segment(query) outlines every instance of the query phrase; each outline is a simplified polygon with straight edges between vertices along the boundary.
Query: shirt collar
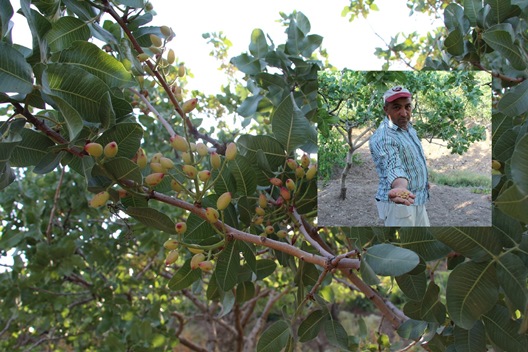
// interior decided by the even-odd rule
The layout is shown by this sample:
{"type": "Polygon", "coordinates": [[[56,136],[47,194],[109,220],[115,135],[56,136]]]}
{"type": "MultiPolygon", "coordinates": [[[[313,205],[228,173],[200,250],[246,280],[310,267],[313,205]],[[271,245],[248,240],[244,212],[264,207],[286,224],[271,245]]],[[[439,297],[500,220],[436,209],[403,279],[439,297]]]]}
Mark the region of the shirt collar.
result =
{"type": "MultiPolygon", "coordinates": [[[[383,123],[386,123],[388,128],[395,131],[399,130],[401,131],[405,131],[392,122],[388,116],[387,115],[383,123]]],[[[409,122],[408,125],[407,131],[408,131],[413,128],[412,123],[409,122]]]]}

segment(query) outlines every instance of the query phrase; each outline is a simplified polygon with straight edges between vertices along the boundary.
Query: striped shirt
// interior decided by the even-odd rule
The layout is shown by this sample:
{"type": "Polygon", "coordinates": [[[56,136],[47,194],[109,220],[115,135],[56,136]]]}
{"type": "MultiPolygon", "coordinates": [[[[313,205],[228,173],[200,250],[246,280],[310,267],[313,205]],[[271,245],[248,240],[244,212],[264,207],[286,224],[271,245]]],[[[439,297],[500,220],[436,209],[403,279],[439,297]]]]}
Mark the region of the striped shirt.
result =
{"type": "Polygon", "coordinates": [[[428,186],[428,174],[425,157],[420,141],[415,130],[409,122],[407,131],[396,126],[387,116],[369,139],[369,147],[379,178],[379,186],[376,195],[376,199],[383,201],[389,201],[388,193],[395,178],[404,178],[408,180],[408,189],[416,195],[414,205],[422,205],[426,203],[429,197],[428,186]]]}

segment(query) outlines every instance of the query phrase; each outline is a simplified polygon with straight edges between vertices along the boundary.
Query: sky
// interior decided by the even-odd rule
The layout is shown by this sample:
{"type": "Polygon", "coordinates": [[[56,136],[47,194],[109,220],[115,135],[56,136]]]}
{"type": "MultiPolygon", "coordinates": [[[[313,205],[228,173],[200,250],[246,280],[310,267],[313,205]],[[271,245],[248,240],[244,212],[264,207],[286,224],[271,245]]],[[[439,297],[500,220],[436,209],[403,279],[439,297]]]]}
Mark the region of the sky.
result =
{"type": "MultiPolygon", "coordinates": [[[[220,92],[220,88],[227,80],[223,72],[218,70],[219,62],[209,54],[213,47],[202,38],[203,33],[222,31],[233,45],[229,52],[229,58],[248,51],[251,32],[256,28],[260,28],[274,40],[275,44],[284,43],[286,39],[285,28],[278,22],[280,18],[279,11],[289,14],[296,10],[306,15],[311,24],[311,33],[323,36],[322,47],[328,51],[331,64],[340,69],[345,68],[357,70],[379,70],[383,63],[374,56],[375,47],[385,47],[384,41],[375,34],[377,33],[387,42],[398,32],[410,33],[416,31],[423,33],[442,24],[440,19],[434,23],[430,17],[418,14],[409,17],[409,10],[406,6],[406,0],[376,0],[379,11],[371,13],[366,20],[360,17],[351,22],[341,15],[343,8],[349,4],[349,0],[269,0],[261,2],[246,0],[227,0],[221,1],[203,0],[172,1],[168,0],[151,0],[157,15],[149,25],[166,25],[172,28],[176,37],[167,45],[174,50],[178,59],[186,64],[194,74],[194,78],[190,79],[187,88],[200,90],[206,94],[216,94],[220,92]]],[[[14,23],[13,38],[16,43],[31,47],[31,38],[25,28],[25,20],[19,15],[14,15],[14,23]]],[[[19,0],[12,0],[15,11],[19,9],[19,0]]]]}

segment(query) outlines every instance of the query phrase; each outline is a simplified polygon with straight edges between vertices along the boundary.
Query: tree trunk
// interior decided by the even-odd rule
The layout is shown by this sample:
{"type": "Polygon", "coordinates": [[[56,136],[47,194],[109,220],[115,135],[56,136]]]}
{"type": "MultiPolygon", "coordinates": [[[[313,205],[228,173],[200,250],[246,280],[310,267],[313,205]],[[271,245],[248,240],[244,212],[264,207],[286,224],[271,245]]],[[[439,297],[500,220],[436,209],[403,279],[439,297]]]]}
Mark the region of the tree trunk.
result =
{"type": "Polygon", "coordinates": [[[346,199],[346,190],[347,190],[345,181],[347,176],[348,172],[352,165],[352,159],[353,151],[354,151],[351,147],[348,151],[346,161],[346,165],[342,172],[341,177],[341,189],[339,197],[339,199],[343,200],[346,199]]]}

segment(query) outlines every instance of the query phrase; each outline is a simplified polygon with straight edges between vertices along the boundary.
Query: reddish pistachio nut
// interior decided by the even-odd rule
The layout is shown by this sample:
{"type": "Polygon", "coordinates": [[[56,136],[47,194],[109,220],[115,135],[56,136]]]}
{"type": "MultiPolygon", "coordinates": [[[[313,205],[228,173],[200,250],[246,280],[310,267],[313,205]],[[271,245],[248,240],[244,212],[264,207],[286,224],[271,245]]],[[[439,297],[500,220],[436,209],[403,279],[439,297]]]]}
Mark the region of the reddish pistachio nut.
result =
{"type": "Polygon", "coordinates": [[[198,173],[198,178],[203,182],[204,182],[208,181],[211,177],[211,172],[208,170],[203,170],[199,172],[198,173]]]}
{"type": "Polygon", "coordinates": [[[261,208],[266,208],[267,206],[267,198],[265,194],[261,193],[259,195],[258,203],[261,208]]]}
{"type": "Polygon", "coordinates": [[[149,59],[149,55],[145,53],[139,53],[141,54],[137,55],[137,59],[141,62],[144,62],[148,60],[149,59]]]}
{"type": "Polygon", "coordinates": [[[210,160],[211,168],[214,169],[219,169],[221,165],[221,159],[220,155],[215,152],[212,152],[210,156],[210,160]]]}
{"type": "Polygon", "coordinates": [[[171,159],[164,157],[163,156],[160,160],[160,163],[163,168],[168,169],[174,168],[174,163],[171,159]]]}
{"type": "Polygon", "coordinates": [[[160,27],[160,31],[163,35],[163,36],[167,37],[171,36],[172,32],[171,28],[165,25],[164,25],[160,27]]]}
{"type": "Polygon", "coordinates": [[[161,157],[163,157],[163,154],[159,152],[158,152],[154,154],[151,159],[151,162],[158,163],[160,163],[161,157]]]}
{"type": "Polygon", "coordinates": [[[176,250],[171,250],[167,255],[165,261],[165,265],[169,265],[172,264],[178,259],[179,255],[178,251],[176,250]]]}
{"type": "Polygon", "coordinates": [[[303,168],[304,167],[298,166],[295,171],[295,174],[298,179],[302,179],[305,175],[305,172],[303,168]]]}
{"type": "Polygon", "coordinates": [[[151,2],[147,2],[145,5],[145,9],[148,13],[149,12],[153,10],[153,4],[151,2]]]}
{"type": "Polygon", "coordinates": [[[288,237],[287,236],[287,232],[284,230],[280,230],[276,233],[277,237],[282,238],[288,237]]]}
{"type": "Polygon", "coordinates": [[[263,237],[267,238],[267,236],[268,236],[266,232],[262,232],[258,235],[261,237],[263,237]]]}
{"type": "Polygon", "coordinates": [[[291,195],[289,190],[287,188],[283,187],[281,187],[280,192],[281,197],[286,201],[289,201],[291,199],[291,195]]]}
{"type": "Polygon", "coordinates": [[[305,153],[301,158],[301,164],[303,168],[308,168],[308,167],[310,164],[310,160],[309,156],[305,153]]]}
{"type": "Polygon", "coordinates": [[[177,181],[173,179],[172,181],[171,179],[171,189],[177,192],[181,192],[184,189],[182,185],[177,181]]]}
{"type": "Polygon", "coordinates": [[[259,206],[255,208],[255,213],[260,216],[266,215],[265,214],[265,210],[259,206]]]}
{"type": "Polygon", "coordinates": [[[138,167],[142,169],[146,167],[147,163],[147,156],[143,148],[139,148],[136,154],[136,162],[138,166],[138,167]]]}
{"type": "Polygon", "coordinates": [[[179,222],[175,224],[175,229],[178,234],[182,234],[186,232],[187,228],[187,226],[185,222],[179,222]]]}
{"type": "Polygon", "coordinates": [[[127,191],[124,189],[119,189],[118,191],[118,195],[120,199],[126,197],[127,195],[127,191]]]}
{"type": "Polygon", "coordinates": [[[175,58],[175,53],[173,49],[169,49],[168,54],[167,52],[167,57],[166,59],[168,64],[171,65],[175,62],[176,56],[175,58]]]}
{"type": "Polygon", "coordinates": [[[153,173],[148,175],[147,175],[144,180],[147,185],[152,187],[158,185],[162,180],[164,176],[164,173],[153,173]]]}
{"type": "Polygon", "coordinates": [[[263,216],[259,216],[257,217],[256,217],[254,221],[253,220],[254,225],[258,225],[262,224],[262,223],[264,219],[264,217],[263,216]]]}
{"type": "Polygon", "coordinates": [[[271,225],[267,225],[269,226],[266,226],[265,230],[266,234],[269,234],[267,235],[274,233],[274,227],[271,225]]]}
{"type": "Polygon", "coordinates": [[[93,143],[87,143],[84,148],[85,151],[91,156],[96,157],[100,157],[103,153],[103,147],[101,144],[92,142],[93,143]]]}
{"type": "Polygon", "coordinates": [[[227,145],[225,155],[226,160],[234,160],[237,154],[237,148],[235,143],[233,142],[232,142],[227,145]]]}
{"type": "Polygon", "coordinates": [[[317,164],[311,164],[306,173],[306,179],[309,180],[313,179],[317,172],[317,164]]]}
{"type": "Polygon", "coordinates": [[[102,206],[106,204],[110,197],[110,196],[109,192],[105,191],[104,191],[97,193],[89,202],[89,206],[95,208],[101,207],[102,206]]]}
{"type": "Polygon", "coordinates": [[[295,191],[296,187],[295,182],[291,179],[287,179],[285,185],[286,183],[286,187],[291,191],[295,191]]]}
{"type": "Polygon", "coordinates": [[[208,155],[209,153],[208,148],[205,144],[200,142],[196,144],[196,151],[199,153],[197,154],[203,157],[208,155]]]}
{"type": "Polygon", "coordinates": [[[296,161],[293,159],[289,158],[287,161],[287,164],[290,169],[294,170],[296,169],[298,165],[296,161]]]}
{"type": "Polygon", "coordinates": [[[183,63],[179,65],[178,70],[178,75],[179,77],[183,77],[184,76],[186,71],[185,69],[185,65],[183,63]]]}
{"type": "Polygon", "coordinates": [[[193,98],[184,102],[182,106],[182,109],[184,113],[188,113],[195,109],[197,104],[198,100],[197,98],[193,98]]]}
{"type": "Polygon", "coordinates": [[[198,266],[202,271],[208,272],[212,270],[213,269],[213,265],[211,261],[203,261],[199,263],[198,266]]]}
{"type": "Polygon", "coordinates": [[[211,207],[207,207],[205,212],[207,220],[211,223],[215,223],[217,222],[219,218],[219,214],[217,210],[211,207]]]}
{"type": "Polygon", "coordinates": [[[162,163],[155,162],[151,162],[150,164],[150,168],[153,173],[163,173],[165,172],[165,168],[160,164],[162,163]]]}
{"type": "Polygon", "coordinates": [[[189,144],[185,138],[179,135],[175,135],[170,138],[170,140],[171,144],[174,149],[181,152],[187,152],[189,149],[189,144]]]}
{"type": "Polygon", "coordinates": [[[191,253],[196,254],[202,253],[205,251],[202,249],[198,248],[188,247],[188,249],[191,253]]]}
{"type": "Polygon", "coordinates": [[[177,248],[179,244],[179,242],[175,239],[167,239],[169,240],[165,241],[163,245],[165,249],[169,250],[173,250],[177,248]]]}
{"type": "Polygon", "coordinates": [[[104,148],[104,153],[105,157],[110,158],[115,157],[117,154],[118,150],[118,146],[116,142],[114,141],[107,143],[106,146],[104,148]]]}
{"type": "Polygon", "coordinates": [[[232,196],[230,192],[224,192],[217,200],[217,209],[219,210],[223,210],[227,208],[231,202],[232,196]]]}
{"type": "Polygon", "coordinates": [[[161,47],[163,44],[163,42],[161,38],[154,34],[150,34],[150,37],[149,35],[152,45],[155,47],[161,47]]]}
{"type": "Polygon", "coordinates": [[[182,152],[181,155],[182,161],[186,164],[192,164],[193,162],[192,163],[191,153],[187,152],[182,152]]]}
{"type": "Polygon", "coordinates": [[[283,181],[278,178],[277,178],[273,177],[275,178],[270,178],[270,183],[274,185],[274,186],[281,187],[283,183],[281,182],[283,181]]]}
{"type": "Polygon", "coordinates": [[[200,266],[197,265],[205,260],[205,255],[202,253],[198,253],[194,255],[191,260],[190,266],[192,270],[196,269],[200,266]]]}
{"type": "Polygon", "coordinates": [[[190,165],[183,165],[182,168],[183,172],[187,175],[188,178],[194,179],[197,175],[197,170],[194,166],[190,165]]]}

